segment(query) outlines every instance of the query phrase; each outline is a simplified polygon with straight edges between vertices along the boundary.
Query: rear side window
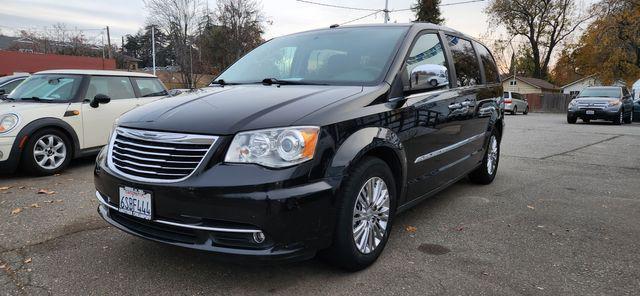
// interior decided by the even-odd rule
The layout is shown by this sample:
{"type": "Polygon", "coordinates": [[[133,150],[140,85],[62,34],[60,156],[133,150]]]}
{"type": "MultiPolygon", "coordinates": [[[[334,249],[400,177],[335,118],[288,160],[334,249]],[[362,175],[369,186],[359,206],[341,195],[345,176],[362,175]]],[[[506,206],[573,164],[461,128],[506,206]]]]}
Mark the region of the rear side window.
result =
{"type": "Polygon", "coordinates": [[[449,83],[449,72],[448,70],[442,44],[437,34],[432,33],[428,33],[422,35],[418,38],[407,59],[406,64],[406,71],[411,85],[404,86],[411,90],[421,89],[430,89],[435,88],[448,87],[449,83]]]}
{"type": "Polygon", "coordinates": [[[128,77],[108,76],[92,76],[84,99],[93,99],[98,94],[109,96],[113,100],[135,98],[134,90],[128,77]]]}
{"type": "Polygon", "coordinates": [[[133,78],[133,79],[137,86],[140,92],[140,97],[146,97],[163,96],[168,95],[168,93],[162,84],[158,79],[154,78],[133,78]]]}
{"type": "Polygon", "coordinates": [[[454,64],[456,71],[456,85],[460,87],[478,85],[481,81],[479,64],[474,50],[472,44],[469,40],[463,39],[455,36],[447,35],[447,41],[451,51],[454,64]]]}
{"type": "Polygon", "coordinates": [[[488,84],[495,83],[499,83],[500,81],[499,77],[499,73],[494,59],[489,50],[483,45],[476,43],[476,47],[480,56],[482,63],[485,75],[486,83],[488,84]]]}

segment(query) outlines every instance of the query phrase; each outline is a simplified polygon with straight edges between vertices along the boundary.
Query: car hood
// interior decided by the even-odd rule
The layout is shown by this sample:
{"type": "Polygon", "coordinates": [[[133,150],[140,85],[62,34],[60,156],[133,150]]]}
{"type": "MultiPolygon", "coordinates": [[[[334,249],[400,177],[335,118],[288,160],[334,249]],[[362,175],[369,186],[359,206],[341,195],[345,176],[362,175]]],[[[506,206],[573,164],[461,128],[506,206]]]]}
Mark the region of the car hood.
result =
{"type": "Polygon", "coordinates": [[[212,88],[208,88],[200,92],[173,97],[151,103],[135,109],[123,115],[118,121],[119,125],[134,128],[153,130],[204,134],[227,135],[236,133],[240,131],[285,126],[290,125],[299,119],[325,106],[345,98],[362,92],[363,86],[317,86],[287,85],[279,87],[275,85],[239,85],[212,88]]]}
{"type": "Polygon", "coordinates": [[[69,104],[67,103],[50,103],[26,102],[0,101],[0,114],[11,113],[15,113],[19,114],[25,111],[32,111],[41,109],[45,108],[54,109],[66,109],[69,104]]]}

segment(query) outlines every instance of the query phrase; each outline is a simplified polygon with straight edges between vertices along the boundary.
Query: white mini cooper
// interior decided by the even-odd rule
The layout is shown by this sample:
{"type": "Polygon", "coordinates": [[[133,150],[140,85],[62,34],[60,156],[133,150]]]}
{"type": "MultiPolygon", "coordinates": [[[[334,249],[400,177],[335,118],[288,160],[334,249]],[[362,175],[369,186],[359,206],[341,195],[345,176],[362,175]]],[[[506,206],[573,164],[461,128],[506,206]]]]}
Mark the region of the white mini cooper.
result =
{"type": "Polygon", "coordinates": [[[7,96],[0,99],[0,174],[12,173],[19,167],[30,173],[38,175],[48,175],[60,172],[68,165],[71,159],[96,153],[107,143],[110,131],[116,119],[122,114],[136,107],[153,101],[168,95],[168,91],[157,77],[147,74],[131,72],[87,70],[50,70],[36,73],[23,82],[7,96]]]}

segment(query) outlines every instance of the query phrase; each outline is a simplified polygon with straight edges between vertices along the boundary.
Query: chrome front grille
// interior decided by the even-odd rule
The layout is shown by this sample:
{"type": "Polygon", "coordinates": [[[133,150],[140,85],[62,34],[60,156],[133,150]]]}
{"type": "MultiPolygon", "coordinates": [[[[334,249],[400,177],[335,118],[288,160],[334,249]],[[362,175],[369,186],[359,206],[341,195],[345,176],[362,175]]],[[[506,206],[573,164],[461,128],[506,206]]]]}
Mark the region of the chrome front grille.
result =
{"type": "Polygon", "coordinates": [[[587,103],[579,102],[577,105],[579,109],[605,109],[608,105],[609,104],[605,102],[587,103]]]}
{"type": "Polygon", "coordinates": [[[175,182],[183,180],[192,175],[201,164],[218,137],[206,135],[198,135],[140,130],[118,127],[113,134],[109,145],[108,156],[108,166],[113,170],[130,179],[149,182],[175,182]]]}

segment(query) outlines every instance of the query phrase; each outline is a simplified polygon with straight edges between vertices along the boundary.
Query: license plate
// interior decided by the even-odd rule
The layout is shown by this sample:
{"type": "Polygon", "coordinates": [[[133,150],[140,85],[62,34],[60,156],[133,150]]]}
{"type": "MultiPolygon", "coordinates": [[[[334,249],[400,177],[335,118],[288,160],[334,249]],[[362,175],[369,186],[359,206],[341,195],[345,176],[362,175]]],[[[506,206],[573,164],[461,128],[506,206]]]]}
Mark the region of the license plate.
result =
{"type": "Polygon", "coordinates": [[[588,115],[594,115],[595,113],[595,111],[593,110],[587,110],[586,113],[588,115]]]}
{"type": "Polygon", "coordinates": [[[140,218],[148,220],[152,220],[152,212],[151,201],[152,197],[151,193],[146,191],[129,187],[120,187],[119,190],[120,203],[119,204],[119,212],[140,218]]]}

